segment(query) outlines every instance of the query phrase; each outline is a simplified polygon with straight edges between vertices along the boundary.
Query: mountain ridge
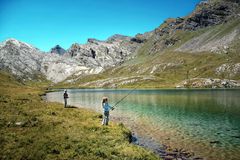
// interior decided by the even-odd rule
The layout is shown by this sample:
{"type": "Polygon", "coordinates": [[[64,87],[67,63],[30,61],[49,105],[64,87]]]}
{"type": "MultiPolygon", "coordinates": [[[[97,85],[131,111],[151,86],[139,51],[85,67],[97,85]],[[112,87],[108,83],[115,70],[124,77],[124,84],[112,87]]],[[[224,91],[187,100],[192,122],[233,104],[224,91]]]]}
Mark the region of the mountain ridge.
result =
{"type": "Polygon", "coordinates": [[[127,59],[131,58],[129,55],[133,54],[138,47],[138,42],[132,42],[130,37],[126,36],[114,35],[105,41],[101,41],[94,39],[89,39],[86,44],[79,44],[75,43],[66,51],[58,45],[56,47],[52,48],[50,52],[44,52],[26,43],[17,40],[12,38],[5,41],[0,44],[0,60],[1,62],[0,69],[5,70],[17,76],[24,81],[31,80],[46,79],[51,81],[55,83],[60,82],[64,80],[70,76],[76,76],[80,75],[82,76],[90,74],[96,74],[102,71],[106,68],[114,66],[121,63],[127,59]]]}
{"type": "MultiPolygon", "coordinates": [[[[239,1],[230,1],[226,0],[212,1],[214,0],[201,2],[192,13],[185,17],[167,20],[156,29],[145,34],[138,34],[134,37],[137,41],[144,42],[142,46],[138,50],[136,57],[120,65],[107,70],[98,75],[80,79],[70,86],[109,87],[130,87],[139,86],[147,88],[155,87],[175,87],[179,86],[186,87],[206,87],[214,88],[239,87],[240,70],[239,65],[239,50],[238,48],[240,36],[239,32],[240,24],[240,18],[239,1]],[[220,85],[215,83],[219,77],[221,80],[220,85]],[[205,79],[206,85],[202,83],[201,77],[205,79]],[[232,84],[229,79],[238,80],[232,84]],[[201,41],[203,42],[192,45],[192,43],[201,41]],[[197,19],[198,23],[191,23],[197,19]],[[231,83],[231,85],[224,86],[227,83],[231,83]],[[193,78],[198,78],[199,82],[195,80],[193,78]],[[190,48],[187,48],[188,44],[190,44],[190,48]],[[210,12],[211,15],[205,14],[210,12]],[[183,83],[187,81],[189,84],[183,83]],[[211,79],[217,79],[212,81],[211,79]]],[[[64,82],[62,85],[66,85],[64,82]]]]}
{"type": "Polygon", "coordinates": [[[66,53],[66,50],[59,45],[57,45],[52,48],[51,49],[49,52],[55,54],[62,55],[66,53]]]}
{"type": "MultiPolygon", "coordinates": [[[[89,38],[86,44],[74,44],[68,49],[64,53],[59,55],[58,49],[62,49],[60,46],[54,47],[51,52],[57,53],[52,55],[46,54],[31,46],[24,43],[13,41],[11,45],[6,46],[7,41],[2,43],[0,46],[1,69],[5,69],[18,76],[26,76],[30,80],[40,75],[55,83],[62,82],[61,85],[68,85],[90,87],[125,87],[142,83],[149,83],[144,87],[161,87],[158,83],[164,84],[163,86],[171,87],[178,86],[187,79],[194,78],[214,78],[239,80],[240,74],[238,41],[240,38],[240,2],[237,0],[209,0],[200,2],[192,13],[184,17],[172,18],[167,19],[164,23],[152,31],[141,34],[131,37],[116,34],[103,41],[98,40],[93,38],[89,38]],[[8,53],[14,55],[23,56],[18,58],[4,55],[8,53]],[[35,56],[26,58],[30,61],[27,64],[22,61],[29,55],[35,56]],[[98,85],[98,81],[104,82],[104,85],[98,85]],[[15,62],[10,60],[18,61],[19,65],[14,65],[15,62]]],[[[182,87],[195,86],[190,83],[182,87]]],[[[233,84],[228,87],[234,87],[233,84]]]]}

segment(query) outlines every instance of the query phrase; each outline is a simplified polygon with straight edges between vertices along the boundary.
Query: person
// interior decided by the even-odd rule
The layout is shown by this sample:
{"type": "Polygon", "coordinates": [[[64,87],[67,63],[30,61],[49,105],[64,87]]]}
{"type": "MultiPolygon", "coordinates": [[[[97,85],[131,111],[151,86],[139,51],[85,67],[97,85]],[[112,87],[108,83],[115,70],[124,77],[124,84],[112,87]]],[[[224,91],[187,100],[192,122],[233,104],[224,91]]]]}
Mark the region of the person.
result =
{"type": "Polygon", "coordinates": [[[114,108],[109,105],[108,102],[108,98],[107,97],[103,97],[102,101],[103,115],[102,125],[108,125],[109,119],[109,112],[111,108],[113,111],[114,108]]]}
{"type": "Polygon", "coordinates": [[[67,99],[69,98],[68,95],[67,91],[66,89],[63,95],[64,101],[64,106],[66,109],[67,105],[67,99]]]}

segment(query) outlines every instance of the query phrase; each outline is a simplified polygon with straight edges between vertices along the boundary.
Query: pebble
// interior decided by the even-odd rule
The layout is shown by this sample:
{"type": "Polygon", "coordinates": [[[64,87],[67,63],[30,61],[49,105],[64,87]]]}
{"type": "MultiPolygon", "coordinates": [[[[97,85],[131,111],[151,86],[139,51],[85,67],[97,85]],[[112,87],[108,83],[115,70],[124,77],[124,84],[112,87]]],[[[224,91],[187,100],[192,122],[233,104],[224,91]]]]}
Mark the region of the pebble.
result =
{"type": "Polygon", "coordinates": [[[57,115],[56,112],[51,112],[51,116],[52,115],[56,116],[57,115]]]}
{"type": "Polygon", "coordinates": [[[16,122],[15,125],[20,126],[24,123],[22,122],[16,122]]]}
{"type": "Polygon", "coordinates": [[[52,154],[60,154],[60,151],[59,150],[53,149],[52,152],[52,154]]]}
{"type": "Polygon", "coordinates": [[[169,156],[165,156],[164,159],[165,160],[172,160],[176,158],[172,156],[167,155],[169,156]]]}
{"type": "Polygon", "coordinates": [[[171,151],[166,153],[168,154],[166,155],[175,156],[179,153],[177,152],[171,151]]]}

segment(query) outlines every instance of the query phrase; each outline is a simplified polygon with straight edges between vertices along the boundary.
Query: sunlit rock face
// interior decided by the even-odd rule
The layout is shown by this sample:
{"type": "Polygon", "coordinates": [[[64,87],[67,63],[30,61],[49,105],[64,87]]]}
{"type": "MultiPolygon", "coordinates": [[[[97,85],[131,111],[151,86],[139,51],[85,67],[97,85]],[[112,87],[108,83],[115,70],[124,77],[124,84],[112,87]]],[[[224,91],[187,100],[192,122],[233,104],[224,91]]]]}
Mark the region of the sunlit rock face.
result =
{"type": "Polygon", "coordinates": [[[0,67],[2,70],[6,70],[10,72],[18,77],[20,77],[24,80],[30,80],[34,79],[38,77],[41,69],[41,62],[43,58],[45,55],[40,51],[36,48],[26,43],[21,42],[14,39],[9,39],[0,44],[0,67]]]}
{"type": "Polygon", "coordinates": [[[9,39],[0,44],[0,62],[1,60],[0,69],[6,71],[7,71],[17,76],[17,78],[24,81],[29,80],[39,80],[43,78],[55,82],[59,82],[64,80],[70,76],[78,75],[95,74],[101,72],[103,68],[98,66],[92,67],[86,67],[83,62],[76,60],[76,59],[60,56],[57,54],[53,54],[45,53],[34,47],[26,43],[13,39],[9,39]]]}
{"type": "Polygon", "coordinates": [[[166,20],[157,28],[151,32],[152,38],[151,36],[152,41],[153,41],[148,54],[153,54],[162,51],[178,44],[184,42],[181,46],[176,47],[175,51],[182,52],[189,52],[193,53],[209,51],[213,53],[226,53],[231,43],[236,39],[239,34],[239,28],[233,30],[226,35],[224,35],[224,30],[220,38],[215,35],[220,34],[212,30],[208,31],[209,28],[219,25],[223,25],[230,21],[239,19],[240,13],[240,4],[239,0],[205,0],[207,1],[202,1],[198,4],[193,12],[188,15],[184,17],[170,18],[166,20]],[[203,30],[201,29],[205,29],[205,34],[201,34],[192,38],[187,41],[183,40],[180,33],[183,32],[187,34],[193,32],[203,30]]]}
{"type": "Polygon", "coordinates": [[[51,53],[45,53],[34,47],[33,46],[15,39],[9,39],[5,41],[0,44],[0,69],[7,71],[17,76],[19,79],[24,81],[29,80],[39,80],[45,77],[46,79],[56,83],[56,82],[60,82],[70,77],[78,76],[78,77],[91,74],[97,74],[109,67],[112,67],[123,62],[128,59],[132,58],[135,52],[142,43],[132,41],[130,37],[118,35],[113,35],[115,36],[111,37],[106,41],[101,41],[93,39],[89,39],[87,44],[79,45],[81,44],[73,44],[69,50],[65,51],[59,46],[54,47],[51,51],[51,53]]]}
{"type": "Polygon", "coordinates": [[[125,36],[121,35],[115,35],[105,40],[107,41],[102,41],[94,39],[88,39],[88,42],[85,44],[78,44],[76,43],[72,45],[65,55],[81,61],[87,66],[90,67],[103,67],[101,68],[111,67],[122,63],[126,60],[130,59],[134,57],[137,50],[141,45],[141,42],[134,41],[132,37],[125,36]]]}

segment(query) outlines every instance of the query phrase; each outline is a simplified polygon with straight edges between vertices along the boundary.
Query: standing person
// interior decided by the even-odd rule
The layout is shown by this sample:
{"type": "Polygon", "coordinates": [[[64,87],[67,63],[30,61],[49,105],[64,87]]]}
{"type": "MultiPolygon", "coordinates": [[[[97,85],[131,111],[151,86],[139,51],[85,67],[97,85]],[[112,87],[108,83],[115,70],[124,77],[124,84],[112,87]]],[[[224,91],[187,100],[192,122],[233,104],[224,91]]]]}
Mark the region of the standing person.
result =
{"type": "Polygon", "coordinates": [[[64,101],[64,106],[66,109],[67,105],[67,99],[69,98],[67,92],[67,91],[66,89],[63,95],[64,101]]]}
{"type": "Polygon", "coordinates": [[[102,125],[108,125],[109,119],[109,112],[111,108],[113,111],[114,108],[109,105],[108,102],[108,98],[107,97],[103,97],[102,104],[103,112],[103,116],[102,125]]]}

